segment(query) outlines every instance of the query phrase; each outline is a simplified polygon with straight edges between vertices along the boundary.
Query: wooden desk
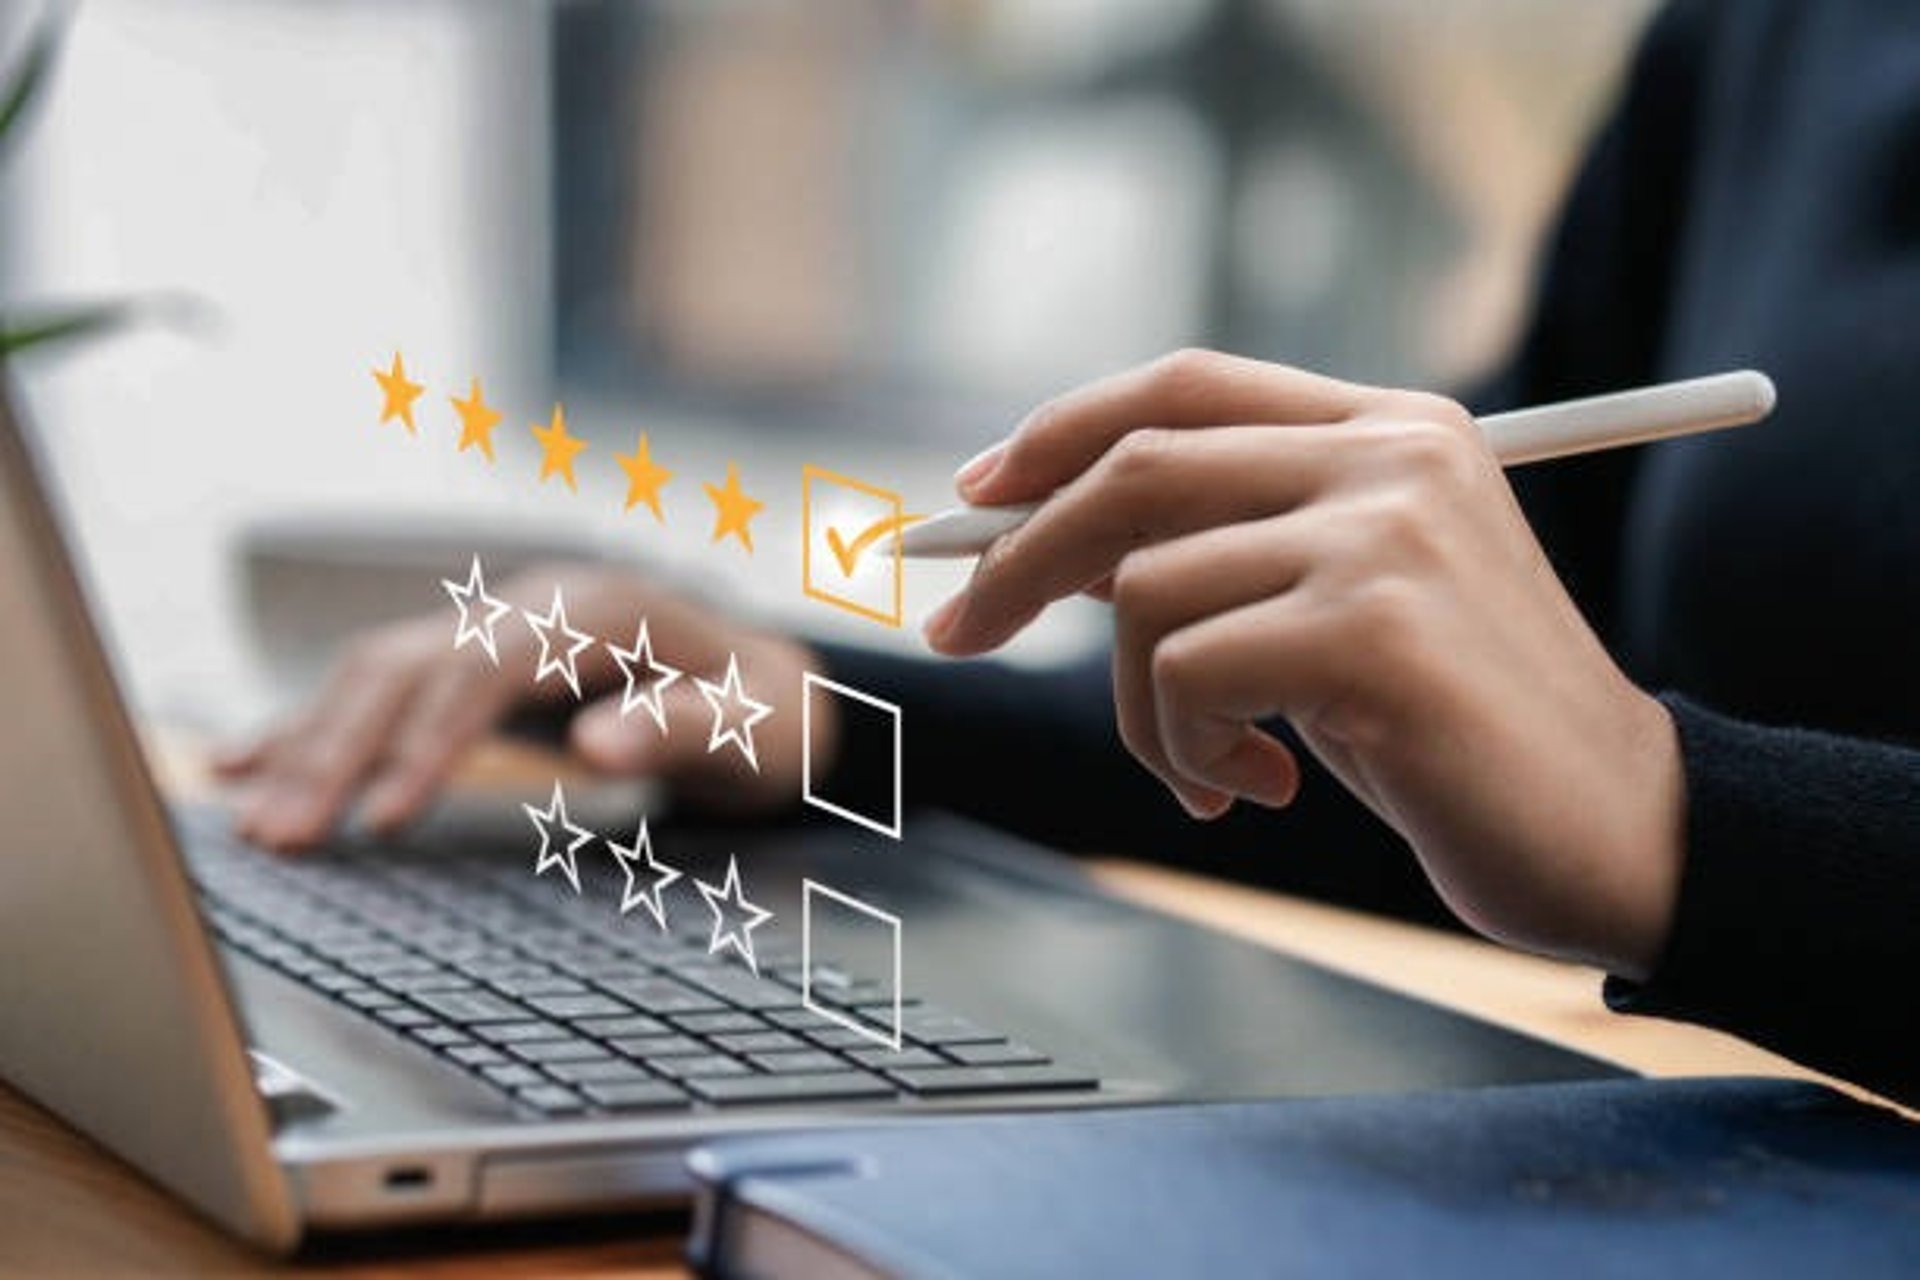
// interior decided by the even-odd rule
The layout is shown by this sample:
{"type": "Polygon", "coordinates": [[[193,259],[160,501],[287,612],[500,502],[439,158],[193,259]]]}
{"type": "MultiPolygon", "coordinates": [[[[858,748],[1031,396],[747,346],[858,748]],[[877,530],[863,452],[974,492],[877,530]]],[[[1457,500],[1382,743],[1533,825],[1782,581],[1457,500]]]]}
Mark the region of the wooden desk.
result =
{"type": "MultiPolygon", "coordinates": [[[[373,1240],[284,1267],[235,1245],[59,1122],[0,1086],[0,1275],[265,1275],[292,1272],[341,1277],[446,1276],[681,1276],[675,1222],[656,1222],[645,1234],[637,1224],[560,1224],[473,1239],[470,1232],[421,1241],[373,1240]]],[[[1096,863],[1098,877],[1125,896],[1372,980],[1560,1042],[1654,1075],[1742,1073],[1809,1076],[1786,1061],[1714,1032],[1609,1014],[1598,1002],[1596,973],[1510,953],[1483,942],[1137,864],[1096,863]]]]}

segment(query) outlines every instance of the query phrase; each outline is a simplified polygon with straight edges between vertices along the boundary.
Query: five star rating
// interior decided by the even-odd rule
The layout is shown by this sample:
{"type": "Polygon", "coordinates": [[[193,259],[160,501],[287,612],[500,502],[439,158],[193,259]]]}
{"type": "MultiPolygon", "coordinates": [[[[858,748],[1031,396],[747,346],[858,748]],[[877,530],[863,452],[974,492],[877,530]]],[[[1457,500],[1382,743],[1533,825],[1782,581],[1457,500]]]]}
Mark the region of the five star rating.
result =
{"type": "MultiPolygon", "coordinates": [[[[737,653],[730,652],[720,678],[683,670],[660,659],[646,617],[639,617],[630,647],[598,638],[569,619],[563,587],[556,585],[543,611],[491,595],[478,554],[464,577],[440,582],[458,612],[452,649],[475,647],[496,667],[504,661],[498,628],[515,618],[526,627],[528,643],[514,652],[529,661],[535,686],[559,681],[577,702],[584,696],[581,661],[601,648],[624,679],[619,714],[643,713],[665,737],[677,715],[698,713],[701,701],[712,718],[706,749],[708,756],[732,747],[756,774],[761,769],[753,731],[776,710],[749,693],[737,653]]],[[[818,468],[803,469],[803,590],[812,599],[891,627],[902,625],[901,560],[896,554],[900,530],[913,521],[896,493],[818,468]]],[[[809,673],[803,686],[801,796],[805,803],[896,840],[900,838],[900,710],[896,705],[809,673]],[[875,816],[817,793],[810,747],[815,701],[838,698],[841,711],[891,717],[892,804],[875,816]]],[[[663,933],[669,930],[667,891],[687,874],[657,857],[646,818],[640,817],[629,844],[596,834],[569,815],[563,783],[556,778],[547,804],[522,806],[540,842],[533,858],[536,878],[556,873],[576,896],[582,893],[581,856],[602,842],[622,878],[618,912],[643,911],[663,933]]],[[[893,1004],[890,1034],[844,1022],[878,1045],[900,1050],[901,920],[840,891],[807,881],[801,916],[804,1006],[837,1022],[841,1017],[813,999],[811,951],[815,902],[828,902],[887,932],[892,948],[893,1004]]],[[[718,884],[690,877],[711,917],[708,955],[732,954],[759,975],[753,934],[774,915],[747,898],[736,857],[730,855],[718,884]]],[[[723,481],[699,486],[713,509],[711,543],[734,542],[749,556],[755,551],[754,524],[767,505],[745,489],[737,462],[728,461],[723,481]]],[[[624,481],[624,512],[644,507],[656,522],[667,523],[665,493],[677,474],[655,457],[650,435],[640,431],[630,452],[611,455],[624,481]]],[[[545,419],[526,428],[541,450],[537,483],[559,482],[578,494],[581,464],[592,446],[570,429],[564,405],[555,402],[545,419]]],[[[445,397],[458,424],[456,450],[497,462],[495,433],[504,419],[476,375],[463,394],[445,397]]],[[[370,370],[381,395],[378,421],[419,435],[419,403],[426,390],[396,350],[388,366],[370,370]]],[[[604,664],[588,678],[599,684],[607,672],[604,664]]]]}
{"type": "MultiPolygon", "coordinates": [[[[722,484],[706,483],[701,486],[714,511],[711,542],[734,542],[750,555],[754,550],[753,522],[767,504],[745,491],[737,463],[729,463],[722,484]]],[[[564,405],[556,403],[544,421],[529,424],[528,431],[540,448],[539,483],[557,481],[576,494],[580,486],[579,464],[590,448],[588,441],[570,432],[564,405]]],[[[663,492],[677,474],[655,459],[648,434],[641,432],[631,453],[612,455],[624,481],[624,511],[643,507],[660,523],[667,521],[663,492]]],[[[490,464],[496,461],[494,434],[504,415],[486,401],[482,380],[474,376],[465,395],[447,397],[458,423],[457,452],[475,451],[490,464]]],[[[420,433],[415,405],[427,388],[409,375],[402,352],[395,352],[388,367],[370,370],[381,395],[379,424],[399,423],[410,436],[420,433]]]]}

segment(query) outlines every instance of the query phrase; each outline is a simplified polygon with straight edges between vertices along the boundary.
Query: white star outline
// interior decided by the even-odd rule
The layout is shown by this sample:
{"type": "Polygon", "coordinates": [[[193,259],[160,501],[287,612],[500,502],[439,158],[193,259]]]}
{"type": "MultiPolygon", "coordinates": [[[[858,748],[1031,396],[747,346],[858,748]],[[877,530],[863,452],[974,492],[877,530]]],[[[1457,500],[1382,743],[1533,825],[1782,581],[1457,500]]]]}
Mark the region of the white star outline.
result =
{"type": "Polygon", "coordinates": [[[540,654],[534,679],[537,684],[556,672],[560,674],[576,699],[581,698],[581,688],[577,666],[578,655],[595,643],[594,637],[572,627],[566,615],[561,587],[556,583],[551,607],[545,616],[535,614],[529,609],[522,609],[525,619],[540,641],[540,654]],[[553,632],[556,628],[570,640],[563,657],[554,658],[553,632]]]}
{"type": "Polygon", "coordinates": [[[624,917],[637,905],[643,906],[662,931],[667,929],[666,913],[662,893],[684,875],[680,870],[660,862],[654,857],[647,819],[642,817],[632,846],[623,846],[608,838],[606,844],[618,863],[625,879],[619,910],[624,917]],[[643,889],[639,884],[635,865],[642,867],[652,876],[652,883],[643,889]]]}
{"type": "Polygon", "coordinates": [[[772,706],[758,701],[746,693],[739,674],[737,653],[730,652],[727,670],[723,681],[718,684],[696,676],[694,681],[715,715],[707,750],[710,755],[730,741],[736,745],[754,772],[759,773],[759,768],[752,732],[755,726],[774,712],[772,706]],[[750,709],[738,725],[731,723],[721,704],[723,699],[729,703],[750,709]]]}
{"type": "Polygon", "coordinates": [[[581,892],[577,856],[580,849],[595,839],[594,833],[574,823],[567,813],[562,783],[556,778],[548,807],[544,811],[529,803],[524,803],[522,807],[540,835],[541,845],[536,861],[535,876],[543,875],[550,867],[558,866],[576,894],[581,892]],[[571,837],[564,850],[554,848],[554,826],[556,822],[571,837]]]}
{"type": "Polygon", "coordinates": [[[756,906],[744,898],[740,882],[736,855],[730,855],[727,873],[723,887],[718,888],[696,877],[695,883],[714,917],[708,955],[715,954],[728,946],[744,959],[751,971],[758,977],[757,961],[752,944],[752,931],[773,917],[773,913],[756,906]],[[728,926],[722,902],[736,904],[746,919],[740,925],[728,926]]]}
{"type": "Polygon", "coordinates": [[[631,714],[636,708],[645,710],[664,736],[669,730],[662,697],[667,690],[685,674],[679,669],[658,661],[654,655],[647,619],[643,615],[639,622],[633,648],[622,650],[609,641],[604,643],[625,678],[625,688],[622,694],[620,712],[623,718],[631,714]]]}
{"type": "Polygon", "coordinates": [[[499,660],[495,636],[495,625],[512,610],[512,605],[486,592],[480,557],[476,553],[472,559],[469,574],[464,585],[450,578],[441,580],[441,584],[458,608],[460,615],[453,646],[456,651],[465,647],[469,641],[477,640],[490,662],[497,667],[499,660]],[[473,620],[475,597],[485,608],[485,616],[480,622],[473,620]]]}

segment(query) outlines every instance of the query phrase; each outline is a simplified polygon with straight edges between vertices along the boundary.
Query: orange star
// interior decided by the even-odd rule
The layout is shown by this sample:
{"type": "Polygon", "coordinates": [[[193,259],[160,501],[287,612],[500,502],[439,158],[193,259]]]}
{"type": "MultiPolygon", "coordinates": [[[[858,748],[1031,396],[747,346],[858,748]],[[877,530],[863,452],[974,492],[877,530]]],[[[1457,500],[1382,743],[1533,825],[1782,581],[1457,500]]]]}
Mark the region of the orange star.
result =
{"type": "Polygon", "coordinates": [[[423,385],[408,380],[400,352],[396,351],[389,371],[373,370],[373,375],[384,393],[384,403],[380,419],[381,424],[397,419],[401,421],[411,435],[417,432],[413,412],[413,403],[424,391],[423,385]]]}
{"type": "Polygon", "coordinates": [[[629,483],[624,509],[629,510],[643,501],[659,521],[665,522],[659,493],[674,473],[652,461],[650,454],[650,445],[647,433],[641,432],[635,450],[631,455],[615,455],[615,460],[627,476],[629,483]]]}
{"type": "Polygon", "coordinates": [[[543,449],[540,477],[542,483],[554,474],[562,475],[570,490],[577,492],[577,483],[573,467],[574,459],[588,447],[586,442],[567,433],[563,406],[556,403],[549,426],[543,427],[536,425],[531,428],[532,433],[543,449]]]}
{"type": "Polygon", "coordinates": [[[475,445],[482,451],[489,462],[496,460],[492,439],[492,430],[501,421],[502,415],[485,403],[480,380],[474,377],[468,399],[463,400],[457,397],[448,398],[461,419],[461,434],[457,449],[462,452],[475,445]]]}
{"type": "Polygon", "coordinates": [[[764,504],[746,495],[740,488],[736,464],[729,462],[725,487],[704,484],[704,489],[716,507],[716,521],[711,540],[716,543],[729,534],[735,535],[750,554],[754,551],[749,521],[764,508],[764,504]]]}

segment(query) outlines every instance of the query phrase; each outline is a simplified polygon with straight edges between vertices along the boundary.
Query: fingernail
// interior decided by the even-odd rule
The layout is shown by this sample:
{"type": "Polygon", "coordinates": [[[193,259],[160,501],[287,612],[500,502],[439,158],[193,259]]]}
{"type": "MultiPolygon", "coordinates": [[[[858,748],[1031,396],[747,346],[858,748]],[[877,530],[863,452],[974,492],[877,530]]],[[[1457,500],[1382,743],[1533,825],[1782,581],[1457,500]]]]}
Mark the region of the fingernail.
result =
{"type": "Polygon", "coordinates": [[[937,607],[922,623],[922,633],[929,645],[937,649],[944,643],[953,630],[964,605],[965,595],[956,595],[937,607]]]}
{"type": "Polygon", "coordinates": [[[1177,800],[1191,818],[1200,821],[1213,821],[1224,815],[1234,802],[1232,796],[1211,789],[1176,787],[1171,789],[1177,800]]]}
{"type": "Polygon", "coordinates": [[[967,462],[956,472],[955,479],[956,488],[962,497],[970,499],[979,491],[986,481],[999,466],[1005,454],[1007,442],[1002,440],[980,452],[967,462]]]}

